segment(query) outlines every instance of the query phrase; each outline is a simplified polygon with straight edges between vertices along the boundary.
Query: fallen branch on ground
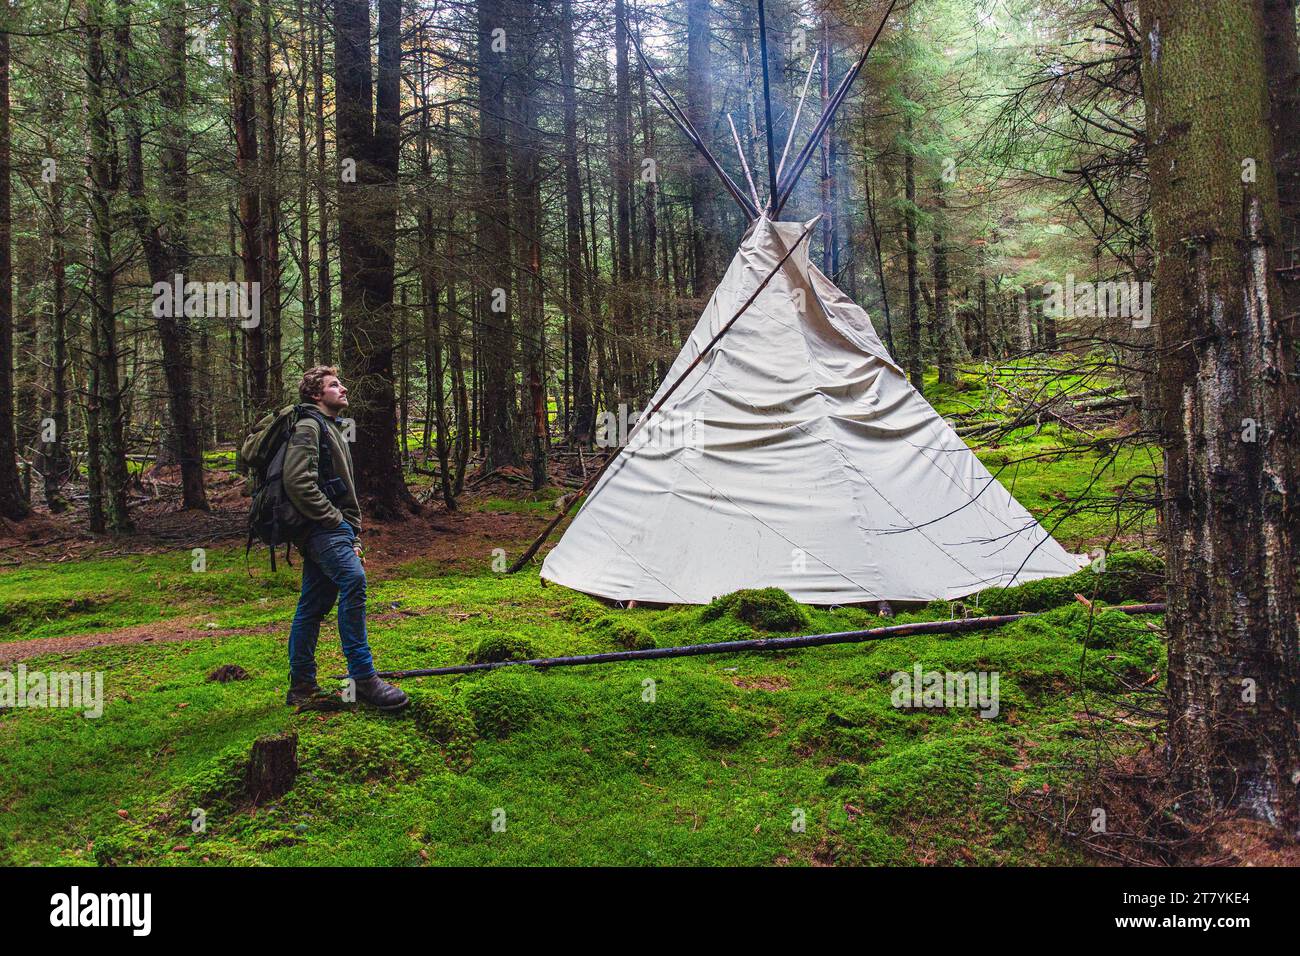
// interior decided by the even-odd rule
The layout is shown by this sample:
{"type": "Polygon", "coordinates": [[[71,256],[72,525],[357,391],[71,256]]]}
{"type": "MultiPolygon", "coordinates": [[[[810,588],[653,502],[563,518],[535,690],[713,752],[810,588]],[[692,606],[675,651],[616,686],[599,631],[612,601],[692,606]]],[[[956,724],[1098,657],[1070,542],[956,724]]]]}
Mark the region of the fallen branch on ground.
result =
{"type": "MultiPolygon", "coordinates": [[[[1024,612],[1015,614],[895,625],[865,630],[692,645],[518,661],[506,661],[450,666],[438,668],[380,672],[378,676],[388,679],[459,674],[525,665],[541,668],[585,665],[638,660],[647,660],[753,651],[766,651],[874,641],[917,634],[958,633],[991,629],[1029,617],[1039,616],[1042,612],[1024,612]]],[[[1109,607],[1105,609],[1133,615],[1164,613],[1166,605],[1161,603],[1109,607]]],[[[332,675],[338,680],[347,675],[332,675]]]]}

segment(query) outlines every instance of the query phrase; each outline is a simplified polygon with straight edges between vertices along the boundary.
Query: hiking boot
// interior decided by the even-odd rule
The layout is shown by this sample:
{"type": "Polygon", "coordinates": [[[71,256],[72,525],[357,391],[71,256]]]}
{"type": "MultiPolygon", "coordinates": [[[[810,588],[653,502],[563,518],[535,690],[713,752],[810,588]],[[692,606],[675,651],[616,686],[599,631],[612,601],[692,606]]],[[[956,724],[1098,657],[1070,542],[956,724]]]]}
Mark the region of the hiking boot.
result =
{"type": "Polygon", "coordinates": [[[286,705],[291,706],[301,705],[317,695],[323,694],[323,690],[314,679],[311,683],[293,684],[289,689],[286,696],[286,705]]]}
{"type": "Polygon", "coordinates": [[[364,703],[383,711],[395,711],[407,706],[409,699],[406,693],[399,688],[383,680],[376,675],[368,678],[355,680],[356,697],[359,702],[364,703]]]}

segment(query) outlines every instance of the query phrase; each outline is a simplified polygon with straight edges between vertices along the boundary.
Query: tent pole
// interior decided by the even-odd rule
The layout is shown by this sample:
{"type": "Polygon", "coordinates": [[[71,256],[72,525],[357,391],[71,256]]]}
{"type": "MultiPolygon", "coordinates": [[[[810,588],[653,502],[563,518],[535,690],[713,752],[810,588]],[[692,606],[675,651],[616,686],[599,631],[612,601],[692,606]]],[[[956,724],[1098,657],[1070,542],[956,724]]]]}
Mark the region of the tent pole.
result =
{"type": "Polygon", "coordinates": [[[769,193],[767,211],[771,213],[777,198],[777,186],[776,159],[774,150],[768,57],[767,34],[765,16],[765,0],[758,0],[760,44],[765,118],[765,131],[769,180],[769,193]]]}
{"type": "MultiPolygon", "coordinates": [[[[421,669],[378,672],[381,678],[392,679],[459,674],[498,669],[511,666],[531,666],[542,669],[551,667],[572,666],[758,651],[778,651],[796,648],[861,643],[922,634],[950,634],[987,630],[1039,615],[1046,612],[1023,612],[1014,614],[895,625],[864,630],[713,643],[518,661],[504,661],[421,669]]],[[[1132,615],[1165,613],[1164,602],[1110,607],[1104,609],[1132,615]]],[[[346,675],[332,675],[339,680],[346,675]]]]}
{"type": "Polygon", "coordinates": [[[785,143],[776,175],[777,181],[781,181],[782,173],[791,143],[802,111],[812,74],[817,61],[817,56],[812,56],[809,67],[794,116],[785,143]]]}
{"type": "Polygon", "coordinates": [[[750,189],[752,199],[756,205],[761,204],[744,152],[731,116],[728,114],[728,122],[737,149],[740,162],[750,189]]]}
{"type": "MultiPolygon", "coordinates": [[[[669,398],[756,299],[803,241],[807,238],[821,217],[820,215],[809,222],[803,232],[732,317],[707,344],[647,413],[642,415],[628,437],[628,441],[660,410],[669,398]]],[[[552,520],[529,547],[507,570],[507,574],[515,573],[528,563],[575,504],[599,479],[627,445],[613,452],[570,498],[558,515],[552,520]]]]}
{"type": "Polygon", "coordinates": [[[694,144],[722,179],[724,186],[740,206],[748,221],[752,221],[758,217],[757,206],[752,206],[734,182],[717,163],[716,159],[699,140],[693,129],[687,125],[684,117],[680,117],[665,104],[658,94],[651,90],[651,96],[659,107],[664,110],[693,145],[694,144]]]}
{"type": "Polygon", "coordinates": [[[629,31],[634,47],[643,66],[655,85],[674,109],[670,111],[656,95],[655,100],[670,116],[723,181],[728,190],[741,206],[750,221],[758,218],[759,210],[748,199],[725,171],[704,142],[685,113],[660,79],[657,73],[643,52],[635,32],[629,31]]]}
{"type": "Polygon", "coordinates": [[[822,136],[840,106],[882,32],[885,25],[898,0],[891,1],[868,45],[854,65],[845,76],[817,123],[811,136],[799,153],[790,171],[785,177],[781,187],[779,196],[775,199],[772,215],[778,215],[789,198],[795,184],[805,168],[822,136]]]}

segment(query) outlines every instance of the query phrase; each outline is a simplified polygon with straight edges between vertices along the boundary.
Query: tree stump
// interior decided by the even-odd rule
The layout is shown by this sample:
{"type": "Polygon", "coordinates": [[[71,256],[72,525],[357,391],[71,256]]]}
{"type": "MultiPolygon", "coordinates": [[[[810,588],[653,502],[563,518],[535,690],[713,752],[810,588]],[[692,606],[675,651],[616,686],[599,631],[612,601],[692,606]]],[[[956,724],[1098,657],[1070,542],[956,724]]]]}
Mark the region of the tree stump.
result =
{"type": "Polygon", "coordinates": [[[251,751],[244,784],[248,795],[255,804],[280,797],[293,787],[298,769],[296,750],[298,739],[296,733],[286,733],[260,737],[254,741],[251,751]]]}

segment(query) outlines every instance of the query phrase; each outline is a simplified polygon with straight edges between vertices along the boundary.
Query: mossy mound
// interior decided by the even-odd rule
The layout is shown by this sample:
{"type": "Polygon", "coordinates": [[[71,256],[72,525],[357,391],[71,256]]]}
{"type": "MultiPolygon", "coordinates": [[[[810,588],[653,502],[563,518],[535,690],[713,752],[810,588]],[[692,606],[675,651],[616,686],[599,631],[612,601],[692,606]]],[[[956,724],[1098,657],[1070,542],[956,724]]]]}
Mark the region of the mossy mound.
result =
{"type": "Polygon", "coordinates": [[[681,673],[656,680],[652,698],[642,692],[630,711],[629,730],[638,735],[666,733],[702,741],[714,746],[734,747],[757,736],[764,730],[766,723],[759,715],[741,705],[741,693],[728,683],[704,675],[681,673]]]}
{"type": "Polygon", "coordinates": [[[529,725],[538,715],[544,702],[541,695],[530,679],[531,675],[511,673],[515,668],[507,668],[502,671],[489,674],[481,681],[469,687],[465,695],[466,707],[479,734],[484,737],[501,739],[529,725]]]}
{"type": "Polygon", "coordinates": [[[421,733],[443,745],[458,739],[474,738],[475,726],[464,704],[458,700],[416,691],[409,693],[410,703],[407,712],[421,733]]]}
{"type": "Polygon", "coordinates": [[[1161,599],[1164,576],[1163,560],[1146,552],[1118,552],[1106,556],[1103,571],[1098,563],[1065,577],[1038,580],[1007,588],[990,588],[967,600],[968,604],[977,605],[981,614],[996,615],[1045,610],[1074,603],[1076,594],[1113,604],[1131,601],[1142,602],[1161,599]]]}
{"type": "Polygon", "coordinates": [[[765,631],[786,632],[799,630],[808,626],[809,618],[807,611],[781,589],[772,587],[761,589],[745,589],[717,598],[702,610],[699,618],[701,622],[708,622],[730,615],[754,628],[765,631]]]}
{"type": "Polygon", "coordinates": [[[399,779],[409,779],[434,768],[429,762],[430,748],[412,728],[400,733],[386,725],[384,717],[377,720],[350,720],[339,724],[337,730],[318,736],[300,737],[299,752],[300,772],[316,773],[322,777],[348,781],[399,779]]]}
{"type": "Polygon", "coordinates": [[[521,635],[506,633],[495,633],[482,638],[468,654],[469,663],[491,663],[507,661],[518,661],[534,659],[540,656],[531,640],[521,635]]]}
{"type": "Polygon", "coordinates": [[[628,650],[642,650],[657,647],[655,639],[644,627],[637,623],[609,615],[595,621],[590,628],[590,632],[601,639],[608,640],[628,650]]]}

